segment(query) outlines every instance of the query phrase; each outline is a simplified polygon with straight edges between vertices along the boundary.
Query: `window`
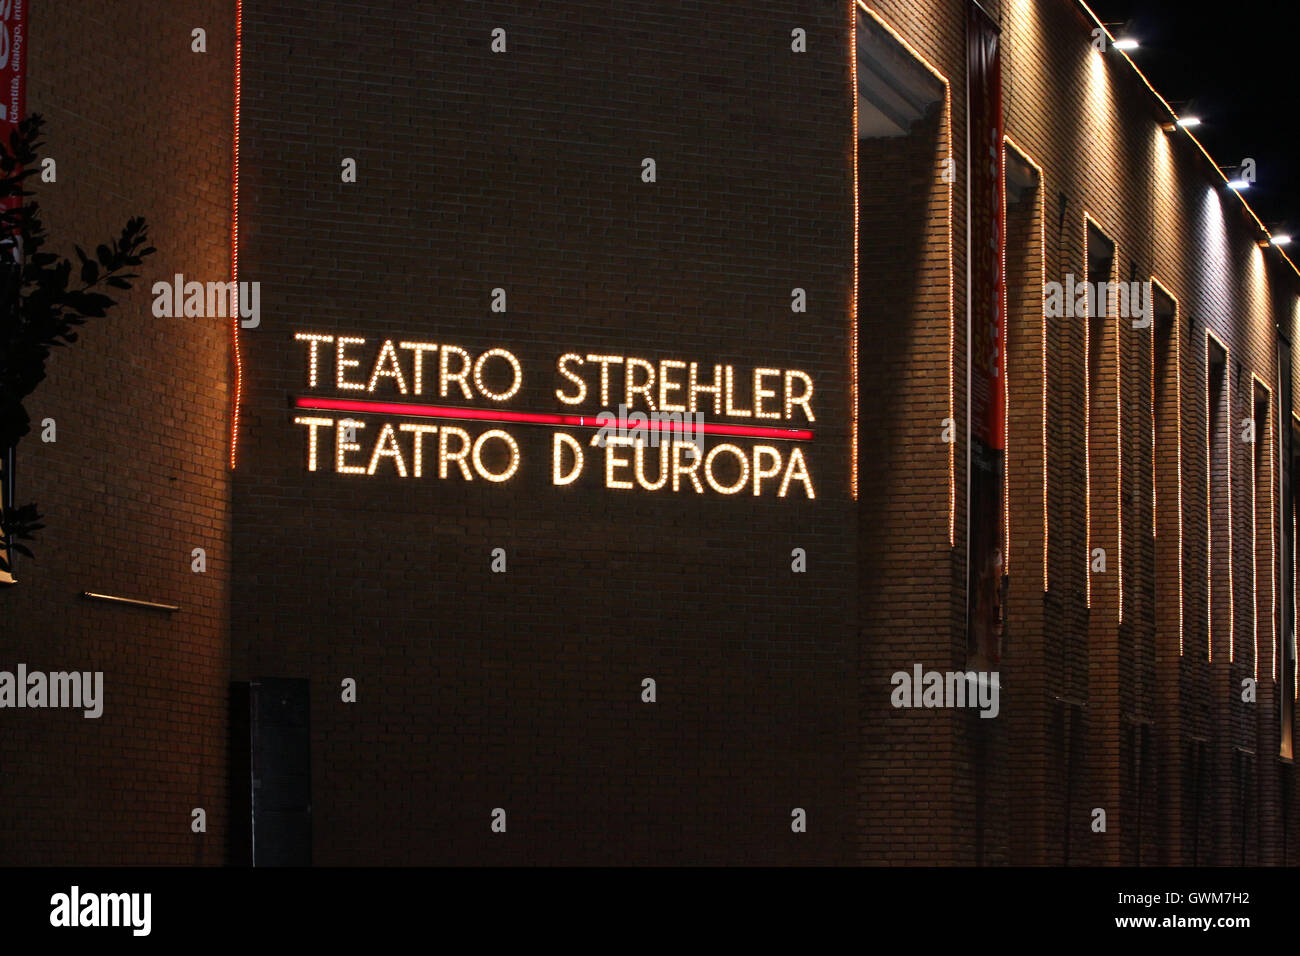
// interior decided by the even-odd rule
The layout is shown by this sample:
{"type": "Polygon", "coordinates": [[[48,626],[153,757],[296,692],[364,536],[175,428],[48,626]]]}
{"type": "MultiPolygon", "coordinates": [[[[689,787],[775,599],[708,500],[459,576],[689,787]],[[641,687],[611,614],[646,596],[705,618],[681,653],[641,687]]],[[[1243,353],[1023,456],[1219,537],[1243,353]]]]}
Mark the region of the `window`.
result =
{"type": "Polygon", "coordinates": [[[1252,658],[1256,676],[1260,679],[1276,678],[1274,613],[1273,504],[1274,500],[1273,483],[1271,417],[1271,393],[1256,377],[1252,384],[1252,427],[1254,440],[1251,466],[1252,484],[1252,543],[1253,619],[1252,658]]]}
{"type": "Polygon", "coordinates": [[[1207,579],[1208,631],[1204,645],[1208,659],[1213,659],[1216,644],[1231,655],[1233,648],[1233,613],[1230,461],[1230,393],[1228,349],[1207,331],[1207,375],[1206,379],[1207,413],[1207,533],[1209,565],[1207,579]]]}
{"type": "Polygon", "coordinates": [[[1153,534],[1156,539],[1156,567],[1157,627],[1171,633],[1176,629],[1180,656],[1184,651],[1183,603],[1184,585],[1182,561],[1183,523],[1181,415],[1181,343],[1177,302],[1153,280],[1151,345],[1152,353],[1152,474],[1153,534]]]}

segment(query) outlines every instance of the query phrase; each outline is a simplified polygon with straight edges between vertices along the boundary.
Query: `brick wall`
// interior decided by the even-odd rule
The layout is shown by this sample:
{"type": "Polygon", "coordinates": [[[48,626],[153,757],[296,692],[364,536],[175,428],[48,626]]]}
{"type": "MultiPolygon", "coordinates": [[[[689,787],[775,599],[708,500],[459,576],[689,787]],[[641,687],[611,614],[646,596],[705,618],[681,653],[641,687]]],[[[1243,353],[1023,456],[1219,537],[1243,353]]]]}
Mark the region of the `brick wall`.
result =
{"type": "Polygon", "coordinates": [[[73,0],[37,3],[29,32],[29,109],[47,117],[43,154],[56,160],[57,182],[33,182],[55,252],[71,256],[74,241],[89,249],[116,236],[130,216],[146,216],[157,254],[148,259],[134,291],[113,293],[120,303],[108,318],[89,320],[76,344],[52,355],[46,379],[27,403],[32,420],[55,419],[57,442],[41,443],[39,426],[18,446],[18,500],[38,502],[48,525],[32,543],[38,558],[18,565],[19,583],[0,592],[0,669],[104,671],[104,715],[92,720],[73,710],[4,710],[0,751],[0,859],[7,864],[218,864],[224,857],[226,702],[229,670],[230,524],[227,455],[228,332],[220,320],[153,318],[150,286],[177,273],[203,282],[229,279],[231,32],[229,4],[203,1],[182,9],[163,1],[111,6],[73,0]],[[180,605],[177,614],[87,602],[83,590],[180,605]],[[208,835],[191,832],[191,810],[206,809],[208,835]],[[207,30],[207,54],[191,52],[191,30],[207,30]],[[191,571],[193,548],[206,549],[207,573],[191,571]]]}
{"type": "Polygon", "coordinates": [[[937,173],[948,150],[948,117],[941,101],[904,137],[862,139],[858,149],[861,235],[859,265],[861,432],[864,444],[860,475],[859,559],[861,688],[858,850],[868,862],[938,863],[951,849],[941,841],[913,841],[906,836],[921,830],[949,830],[953,824],[952,712],[892,707],[892,676],[898,670],[911,675],[915,663],[930,671],[951,658],[949,610],[944,602],[923,600],[921,595],[946,593],[951,577],[948,502],[948,448],[942,439],[943,420],[948,417],[948,189],[937,173]]]}
{"type": "MultiPolygon", "coordinates": [[[[1085,381],[1085,331],[1080,321],[1048,320],[1049,590],[1041,596],[1047,639],[1028,666],[1047,676],[1045,690],[1057,718],[1043,723],[1027,754],[993,750],[987,775],[1040,758],[1056,770],[1057,786],[1034,786],[1016,818],[1044,816],[1049,837],[1046,862],[1061,862],[1068,825],[1070,862],[1118,863],[1155,858],[1191,863],[1198,825],[1201,861],[1239,862],[1280,862],[1282,791],[1290,785],[1291,766],[1278,761],[1277,705],[1270,665],[1273,561],[1268,510],[1251,515],[1252,448],[1234,436],[1231,446],[1233,576],[1215,575],[1219,603],[1232,594],[1232,648],[1226,619],[1215,615],[1213,662],[1207,660],[1204,340],[1208,329],[1229,346],[1233,427],[1251,413],[1251,373],[1274,388],[1276,357],[1273,321],[1294,317],[1295,276],[1271,253],[1262,253],[1236,199],[1214,184],[1214,172],[1190,144],[1162,133],[1155,102],[1120,57],[1095,55],[1089,45],[1092,24],[1076,3],[993,4],[1002,24],[1007,133],[1046,171],[1047,279],[1084,274],[1084,214],[1116,244],[1117,279],[1159,278],[1180,304],[1183,551],[1184,655],[1176,650],[1177,546],[1159,540],[1176,527],[1177,495],[1151,492],[1179,463],[1168,432],[1158,436],[1152,472],[1151,333],[1109,322],[1096,381],[1085,381]],[[1205,739],[1207,767],[1200,821],[1188,821],[1190,796],[1178,779],[1194,737],[1205,739]],[[1084,506],[1090,505],[1092,546],[1107,549],[1108,573],[1093,576],[1091,609],[1084,595],[1089,522],[1084,506]],[[1241,681],[1255,674],[1254,632],[1261,634],[1258,703],[1241,702],[1241,681]],[[1107,833],[1093,835],[1088,826],[1094,806],[1107,810],[1107,833]],[[1159,771],[1136,764],[1145,732],[1159,771]],[[1083,414],[1090,389],[1095,413],[1090,424],[1083,414]],[[1179,830],[1182,840],[1156,839],[1179,830]]],[[[959,4],[880,2],[879,11],[942,70],[960,78],[963,66],[940,38],[960,31],[959,4]]],[[[1013,409],[1011,518],[1037,512],[1036,488],[1016,478],[1015,463],[1033,451],[1037,436],[1018,427],[1013,409]]],[[[1040,575],[1041,563],[1028,566],[1013,542],[1012,629],[1038,619],[1022,575],[1040,575]]]]}

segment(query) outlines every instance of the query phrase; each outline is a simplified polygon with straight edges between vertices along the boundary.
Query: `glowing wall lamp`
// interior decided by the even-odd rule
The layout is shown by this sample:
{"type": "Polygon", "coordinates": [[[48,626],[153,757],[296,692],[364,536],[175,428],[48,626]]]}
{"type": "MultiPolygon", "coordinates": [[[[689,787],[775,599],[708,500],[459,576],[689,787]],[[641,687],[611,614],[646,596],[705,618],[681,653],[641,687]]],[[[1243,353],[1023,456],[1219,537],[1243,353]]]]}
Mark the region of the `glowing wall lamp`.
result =
{"type": "Polygon", "coordinates": [[[1127,53],[1137,50],[1140,46],[1140,42],[1129,32],[1132,21],[1124,22],[1116,22],[1112,21],[1101,24],[1111,38],[1111,45],[1113,49],[1127,53]]]}
{"type": "Polygon", "coordinates": [[[1239,166],[1218,167],[1227,179],[1227,187],[1231,190],[1238,192],[1244,191],[1250,187],[1250,181],[1244,176],[1244,167],[1239,166]]]}

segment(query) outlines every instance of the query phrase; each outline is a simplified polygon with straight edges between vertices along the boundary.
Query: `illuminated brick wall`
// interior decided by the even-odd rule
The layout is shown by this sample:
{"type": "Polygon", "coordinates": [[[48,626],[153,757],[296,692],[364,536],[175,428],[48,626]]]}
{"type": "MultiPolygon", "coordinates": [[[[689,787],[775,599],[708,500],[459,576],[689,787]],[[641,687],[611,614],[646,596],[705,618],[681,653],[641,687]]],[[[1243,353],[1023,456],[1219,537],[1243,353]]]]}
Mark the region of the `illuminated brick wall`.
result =
{"type": "Polygon", "coordinates": [[[47,521],[32,543],[38,558],[19,563],[19,584],[0,591],[0,669],[104,671],[103,716],[87,720],[79,710],[4,710],[0,745],[0,861],[9,864],[183,864],[223,862],[225,829],[230,547],[229,484],[226,466],[228,332],[220,321],[153,318],[150,289],[153,280],[179,273],[205,282],[229,276],[230,17],[227,2],[148,2],[112,7],[76,0],[47,0],[36,5],[29,43],[29,109],[47,117],[43,154],[56,160],[57,183],[33,181],[54,251],[71,256],[74,241],[89,250],[115,237],[130,216],[146,216],[157,253],[148,260],[135,290],[112,293],[120,304],[107,319],[90,319],[74,346],[54,351],[45,380],[27,403],[36,428],[18,447],[19,501],[37,501],[47,521]],[[180,605],[177,614],[87,602],[83,590],[180,605]],[[192,809],[206,809],[208,834],[191,832],[192,809]],[[207,30],[207,54],[191,52],[193,29],[207,30]],[[40,422],[55,419],[57,442],[41,443],[40,422]],[[191,571],[193,548],[206,549],[206,573],[191,571]]]}
{"type": "MultiPolygon", "coordinates": [[[[1116,272],[1121,280],[1158,278],[1180,305],[1184,654],[1178,652],[1177,494],[1153,497],[1150,334],[1120,323],[1117,408],[1114,324],[1109,322],[1096,379],[1086,384],[1083,323],[1048,323],[1049,591],[1035,595],[1024,579],[1041,577],[1042,563],[1016,539],[1042,503],[1016,470],[1038,441],[1015,411],[1018,368],[1012,367],[1012,628],[1005,666],[1004,707],[1028,684],[1035,713],[1043,715],[1035,733],[1018,711],[1008,715],[1012,738],[1003,744],[992,734],[968,737],[953,755],[956,768],[985,761],[986,793],[973,772],[955,787],[953,847],[958,859],[995,861],[1005,840],[1013,861],[1053,863],[1068,860],[1079,863],[1118,863],[1149,862],[1282,863],[1283,846],[1295,847],[1296,819],[1282,820],[1281,793],[1293,786],[1291,765],[1278,760],[1277,690],[1272,671],[1274,586],[1267,501],[1251,522],[1252,447],[1240,442],[1240,421],[1250,416],[1252,372],[1270,388],[1277,419],[1275,320],[1289,333],[1295,322],[1296,277],[1274,252],[1255,247],[1256,230],[1191,142],[1161,132],[1158,105],[1121,57],[1091,52],[1091,21],[1078,3],[1004,0],[987,5],[1002,23],[1007,132],[1046,173],[1046,278],[1083,274],[1085,213],[1116,243],[1116,272]],[[1208,660],[1205,337],[1209,329],[1231,350],[1231,515],[1225,497],[1218,520],[1232,528],[1231,577],[1216,571],[1216,601],[1232,595],[1231,649],[1227,614],[1213,632],[1213,661],[1208,660]],[[1086,601],[1087,505],[1091,505],[1092,546],[1107,549],[1108,573],[1093,576],[1091,610],[1086,601]],[[1206,747],[1198,823],[1189,752],[1200,738],[1206,747]],[[1259,702],[1241,702],[1241,681],[1255,674],[1255,625],[1259,624],[1259,702]],[[998,785],[1014,789],[1012,820],[1001,819],[996,808],[998,785]],[[1090,470],[1084,409],[1090,385],[1094,392],[1090,470]],[[1107,833],[1089,832],[1094,807],[1107,809],[1107,833]],[[1135,764],[1144,727],[1150,738],[1141,769],[1135,764]]],[[[945,39],[961,32],[961,3],[882,0],[875,8],[941,70],[962,77],[962,54],[945,39]]],[[[1177,431],[1158,435],[1155,460],[1168,493],[1168,469],[1177,469],[1177,431]]],[[[927,795],[924,780],[892,788],[903,800],[927,795]]],[[[1028,358],[1017,350],[1013,307],[1012,360],[1028,358]]],[[[964,345],[958,340],[959,383],[964,345]]]]}
{"type": "Polygon", "coordinates": [[[948,448],[941,440],[941,421],[948,416],[948,188],[937,175],[940,159],[947,155],[948,125],[940,102],[904,137],[862,139],[859,148],[861,239],[859,304],[863,455],[861,465],[859,583],[861,591],[859,808],[856,836],[866,862],[940,863],[952,848],[944,843],[901,839],[903,834],[952,825],[953,729],[951,712],[891,707],[891,675],[919,663],[930,670],[953,659],[953,608],[937,597],[951,592],[948,498],[948,448]],[[928,592],[936,600],[917,600],[928,592]]]}
{"type": "Polygon", "coordinates": [[[1040,861],[1056,841],[1048,831],[1044,795],[1051,792],[1061,757],[1059,745],[1048,752],[1034,742],[1054,716],[1046,690],[1053,683],[1043,597],[1044,512],[1043,407],[1044,330],[1042,285],[1045,268],[1045,193],[1051,186],[1039,170],[1036,185],[1017,198],[1009,194],[1007,216],[1007,278],[1010,457],[1008,467],[1010,514],[1010,577],[1008,619],[1014,621],[1002,669],[1004,717],[989,728],[974,727],[975,732],[987,736],[1002,730],[1006,737],[987,741],[986,748],[1004,746],[1005,759],[987,767],[986,813],[989,823],[980,858],[988,862],[1040,861]]]}

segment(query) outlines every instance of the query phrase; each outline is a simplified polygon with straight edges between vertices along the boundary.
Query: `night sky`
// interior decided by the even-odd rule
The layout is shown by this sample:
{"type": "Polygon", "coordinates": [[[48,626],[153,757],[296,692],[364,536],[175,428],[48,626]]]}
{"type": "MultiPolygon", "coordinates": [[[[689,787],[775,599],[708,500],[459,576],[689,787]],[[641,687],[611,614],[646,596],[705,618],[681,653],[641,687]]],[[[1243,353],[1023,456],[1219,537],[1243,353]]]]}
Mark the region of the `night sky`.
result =
{"type": "Polygon", "coordinates": [[[1139,40],[1142,48],[1129,53],[1158,90],[1181,115],[1196,114],[1203,122],[1194,132],[1220,166],[1236,166],[1247,156],[1257,161],[1257,181],[1244,196],[1270,230],[1300,236],[1300,169],[1294,100],[1297,69],[1295,29],[1300,23],[1300,10],[1288,2],[1217,4],[1211,10],[1192,0],[1098,0],[1089,4],[1103,22],[1129,25],[1109,27],[1116,36],[1129,35],[1139,40]]]}

